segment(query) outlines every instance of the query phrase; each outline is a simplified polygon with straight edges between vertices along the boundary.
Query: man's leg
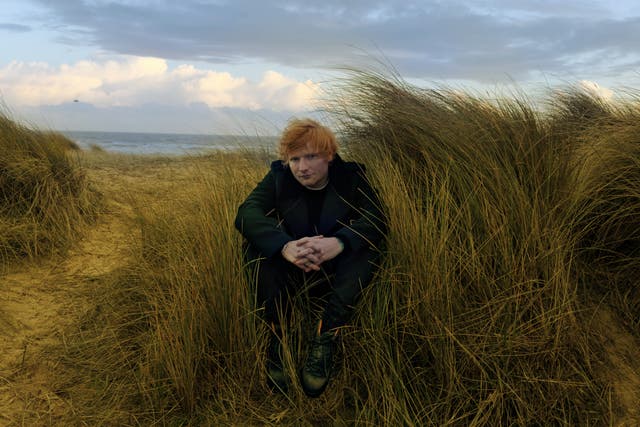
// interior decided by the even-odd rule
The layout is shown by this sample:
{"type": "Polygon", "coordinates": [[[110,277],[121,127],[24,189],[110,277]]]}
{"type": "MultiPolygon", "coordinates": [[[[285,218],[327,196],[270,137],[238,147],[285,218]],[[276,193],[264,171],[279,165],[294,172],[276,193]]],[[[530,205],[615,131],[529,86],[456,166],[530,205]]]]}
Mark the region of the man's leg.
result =
{"type": "Polygon", "coordinates": [[[269,326],[269,340],[267,351],[266,367],[268,384],[272,389],[283,393],[287,391],[289,381],[283,365],[283,327],[286,323],[290,312],[290,287],[293,279],[292,275],[297,272],[290,267],[295,267],[277,255],[270,259],[262,257],[249,246],[246,253],[245,260],[247,264],[250,283],[255,285],[257,307],[261,312],[261,316],[269,326]]]}
{"type": "Polygon", "coordinates": [[[377,268],[377,263],[379,259],[379,252],[369,249],[355,252],[347,252],[333,260],[334,277],[331,283],[331,290],[322,318],[321,333],[341,327],[348,323],[351,319],[353,312],[362,292],[370,283],[377,268]]]}
{"type": "Polygon", "coordinates": [[[247,263],[248,279],[251,285],[255,286],[256,298],[256,306],[261,311],[260,315],[266,322],[280,325],[281,320],[287,320],[290,310],[289,303],[290,289],[298,269],[278,255],[271,258],[266,258],[262,256],[249,246],[246,251],[245,256],[245,262],[247,263]]]}
{"type": "Polygon", "coordinates": [[[333,277],[327,303],[318,330],[313,339],[301,377],[302,386],[306,394],[311,397],[316,397],[320,396],[328,384],[333,366],[336,348],[337,328],[345,325],[351,318],[356,304],[363,289],[370,283],[376,268],[375,264],[379,257],[378,253],[367,249],[358,252],[348,251],[342,254],[330,262],[326,267],[327,272],[333,273],[333,277]]]}

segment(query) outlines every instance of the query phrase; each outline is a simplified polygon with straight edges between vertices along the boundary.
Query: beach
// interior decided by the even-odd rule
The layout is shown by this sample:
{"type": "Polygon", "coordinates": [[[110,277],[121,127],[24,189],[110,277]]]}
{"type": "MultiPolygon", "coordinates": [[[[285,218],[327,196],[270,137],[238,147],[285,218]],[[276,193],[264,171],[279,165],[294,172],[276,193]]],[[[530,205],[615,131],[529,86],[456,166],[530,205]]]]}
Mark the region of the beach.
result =
{"type": "Polygon", "coordinates": [[[94,149],[102,149],[111,153],[153,155],[168,155],[172,156],[189,155],[195,155],[217,150],[273,149],[276,137],[270,136],[230,135],[157,133],[123,132],[71,131],[60,132],[78,144],[80,148],[87,150],[94,149]]]}

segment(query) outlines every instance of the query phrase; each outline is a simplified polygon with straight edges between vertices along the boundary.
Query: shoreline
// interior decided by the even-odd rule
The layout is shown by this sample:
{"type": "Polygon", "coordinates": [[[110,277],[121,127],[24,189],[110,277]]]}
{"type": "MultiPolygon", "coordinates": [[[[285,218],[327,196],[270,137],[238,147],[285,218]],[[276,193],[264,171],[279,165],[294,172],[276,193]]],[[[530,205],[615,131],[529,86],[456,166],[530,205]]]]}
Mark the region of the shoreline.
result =
{"type": "Polygon", "coordinates": [[[258,150],[274,150],[277,137],[269,136],[181,134],[129,132],[60,131],[61,134],[75,142],[82,150],[100,149],[113,153],[141,155],[169,155],[176,156],[206,154],[211,151],[227,150],[232,151],[257,149],[258,150]]]}

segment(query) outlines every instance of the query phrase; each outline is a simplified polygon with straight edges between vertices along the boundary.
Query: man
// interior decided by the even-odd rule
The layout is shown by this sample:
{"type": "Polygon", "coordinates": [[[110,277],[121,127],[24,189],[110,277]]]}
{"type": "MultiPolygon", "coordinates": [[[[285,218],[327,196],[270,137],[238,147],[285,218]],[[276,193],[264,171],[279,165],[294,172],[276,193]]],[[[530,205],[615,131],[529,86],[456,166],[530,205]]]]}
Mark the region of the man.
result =
{"type": "Polygon", "coordinates": [[[318,397],[327,386],[333,365],[338,330],[348,322],[361,291],[371,281],[379,253],[378,247],[384,237],[385,227],[378,199],[364,177],[362,165],[343,161],[337,153],[338,146],[331,130],[311,119],[297,119],[291,121],[282,134],[279,144],[280,160],[272,162],[270,170],[238,209],[235,225],[247,241],[246,259],[256,281],[258,303],[263,310],[263,316],[270,326],[271,332],[267,353],[267,376],[270,387],[286,393],[289,381],[283,368],[282,357],[282,329],[290,310],[290,294],[306,280],[328,283],[329,289],[324,309],[299,379],[305,392],[310,397],[318,397]]]}

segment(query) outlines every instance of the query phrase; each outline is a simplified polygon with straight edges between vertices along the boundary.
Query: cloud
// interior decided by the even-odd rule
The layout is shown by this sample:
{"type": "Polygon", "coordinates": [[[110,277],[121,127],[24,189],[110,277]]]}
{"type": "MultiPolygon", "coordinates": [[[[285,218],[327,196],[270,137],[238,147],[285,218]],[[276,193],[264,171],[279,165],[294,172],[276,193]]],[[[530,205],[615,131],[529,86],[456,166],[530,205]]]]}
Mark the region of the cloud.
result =
{"type": "Polygon", "coordinates": [[[39,1],[50,12],[66,43],[90,41],[97,48],[120,54],[158,57],[183,61],[208,61],[212,63],[237,63],[265,61],[295,67],[322,67],[366,64],[367,59],[358,54],[366,50],[375,56],[379,51],[406,77],[465,79],[484,82],[509,79],[527,79],[537,72],[567,75],[583,72],[584,67],[595,67],[611,74],[619,73],[620,65],[610,65],[612,56],[617,64],[621,58],[640,54],[640,44],[636,43],[634,35],[640,32],[639,12],[630,6],[613,6],[607,1],[541,0],[534,3],[503,0],[466,1],[462,0],[437,1],[399,0],[375,1],[357,0],[351,1],[331,0],[315,3],[299,0],[260,2],[245,0],[185,0],[178,2],[166,0],[70,0],[59,2],[39,1]],[[590,57],[588,63],[578,65],[572,60],[575,56],[590,57]],[[607,59],[596,53],[608,51],[607,59]]]}
{"type": "Polygon", "coordinates": [[[592,93],[604,100],[612,100],[614,96],[614,92],[610,89],[601,86],[596,82],[585,80],[579,81],[579,86],[592,93]]]}
{"type": "Polygon", "coordinates": [[[275,71],[267,71],[264,75],[262,80],[257,86],[258,91],[267,104],[276,105],[280,105],[290,110],[300,110],[312,103],[320,90],[318,85],[309,80],[302,82],[294,81],[275,71]]]}
{"type": "Polygon", "coordinates": [[[211,108],[203,104],[192,104],[187,106],[169,105],[147,105],[98,108],[82,102],[40,107],[25,107],[12,110],[14,117],[45,129],[92,131],[144,132],[163,133],[230,134],[265,135],[277,135],[290,117],[291,113],[278,112],[271,110],[252,110],[229,108],[211,108]]]}
{"type": "Polygon", "coordinates": [[[3,30],[11,32],[20,33],[28,32],[32,30],[30,26],[20,24],[8,23],[0,23],[0,30],[3,30]]]}
{"type": "Polygon", "coordinates": [[[74,64],[55,67],[45,63],[27,63],[14,61],[0,70],[0,86],[4,98],[11,105],[30,106],[63,104],[77,100],[100,107],[131,106],[146,104],[169,105],[186,105],[201,103],[213,108],[229,107],[256,110],[265,108],[277,111],[295,111],[309,108],[320,90],[318,85],[311,81],[300,82],[273,71],[266,71],[261,80],[256,82],[224,72],[198,69],[192,65],[181,65],[170,70],[166,60],[157,58],[124,56],[102,61],[80,61],[74,64]]]}

